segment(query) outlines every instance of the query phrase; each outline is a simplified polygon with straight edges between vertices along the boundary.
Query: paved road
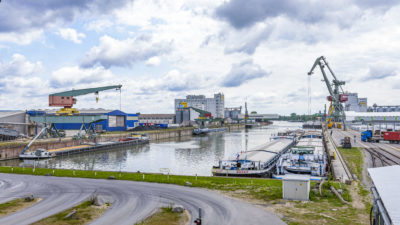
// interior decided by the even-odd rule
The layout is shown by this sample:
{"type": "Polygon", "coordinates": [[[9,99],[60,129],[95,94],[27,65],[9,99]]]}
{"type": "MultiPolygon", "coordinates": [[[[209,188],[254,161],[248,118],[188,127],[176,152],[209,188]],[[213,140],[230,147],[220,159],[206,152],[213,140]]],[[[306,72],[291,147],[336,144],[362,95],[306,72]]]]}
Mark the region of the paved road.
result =
{"type": "Polygon", "coordinates": [[[175,203],[183,205],[191,214],[192,220],[198,216],[198,207],[203,209],[203,224],[209,224],[222,225],[227,224],[232,225],[285,224],[277,216],[255,206],[223,196],[213,192],[201,189],[174,185],[127,181],[74,178],[52,177],[6,174],[0,174],[0,202],[8,201],[14,198],[22,197],[29,193],[32,193],[43,200],[28,208],[0,219],[0,224],[29,224],[71,207],[89,198],[93,193],[97,193],[110,199],[112,205],[106,213],[91,224],[133,224],[145,218],[161,206],[175,203]]]}

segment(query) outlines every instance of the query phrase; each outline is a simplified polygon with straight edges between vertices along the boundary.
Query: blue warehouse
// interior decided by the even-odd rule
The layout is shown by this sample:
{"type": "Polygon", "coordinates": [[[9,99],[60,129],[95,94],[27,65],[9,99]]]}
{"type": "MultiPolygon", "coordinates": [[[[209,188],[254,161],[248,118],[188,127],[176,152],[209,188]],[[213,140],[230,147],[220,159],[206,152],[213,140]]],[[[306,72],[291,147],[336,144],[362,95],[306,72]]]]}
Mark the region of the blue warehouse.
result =
{"type": "MultiPolygon", "coordinates": [[[[97,131],[125,131],[129,129],[133,128],[139,125],[138,114],[131,114],[123,112],[119,110],[115,110],[113,111],[100,109],[88,110],[82,109],[84,110],[79,110],[81,115],[106,115],[107,119],[94,124],[97,131]]],[[[58,129],[67,130],[78,130],[82,127],[82,123],[55,123],[55,127],[58,129]]],[[[90,124],[85,124],[86,128],[88,128],[90,124]]]]}

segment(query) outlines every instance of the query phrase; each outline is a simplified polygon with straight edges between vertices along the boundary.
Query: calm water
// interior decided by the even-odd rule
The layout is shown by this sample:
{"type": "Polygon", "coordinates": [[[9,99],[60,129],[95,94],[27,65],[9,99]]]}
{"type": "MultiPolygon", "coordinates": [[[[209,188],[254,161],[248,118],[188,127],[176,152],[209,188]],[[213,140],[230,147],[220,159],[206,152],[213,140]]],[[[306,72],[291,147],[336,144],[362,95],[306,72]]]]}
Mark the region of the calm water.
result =
{"type": "MultiPolygon", "coordinates": [[[[164,168],[168,168],[171,174],[190,175],[198,174],[204,176],[211,176],[211,167],[218,164],[218,160],[227,156],[231,156],[237,152],[246,150],[269,141],[271,135],[275,134],[279,131],[283,131],[289,129],[297,129],[301,127],[301,123],[292,123],[278,121],[271,125],[265,127],[229,132],[213,133],[203,136],[183,137],[179,139],[172,139],[156,142],[141,146],[119,148],[108,150],[42,160],[36,162],[37,167],[74,169],[91,170],[124,171],[134,172],[138,171],[159,173],[164,168]]],[[[10,160],[10,161],[1,162],[0,165],[19,166],[33,166],[33,161],[10,160]]]]}

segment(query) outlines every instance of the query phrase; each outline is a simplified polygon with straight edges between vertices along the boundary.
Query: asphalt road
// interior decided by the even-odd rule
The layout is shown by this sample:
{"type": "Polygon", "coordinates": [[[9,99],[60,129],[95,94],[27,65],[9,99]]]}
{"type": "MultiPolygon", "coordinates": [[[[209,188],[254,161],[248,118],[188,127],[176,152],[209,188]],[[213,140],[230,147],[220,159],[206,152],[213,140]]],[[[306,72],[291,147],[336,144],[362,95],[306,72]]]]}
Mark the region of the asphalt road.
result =
{"type": "Polygon", "coordinates": [[[145,218],[161,206],[173,204],[181,204],[190,212],[192,222],[198,215],[198,208],[202,209],[203,224],[228,225],[248,225],[271,224],[275,225],[284,224],[278,217],[256,206],[220,195],[214,192],[202,189],[165,184],[112,180],[73,178],[4,174],[0,174],[0,203],[16,198],[23,197],[30,193],[43,200],[28,208],[7,216],[0,218],[0,224],[29,224],[69,208],[87,199],[95,193],[102,195],[109,199],[112,205],[106,213],[91,224],[133,224],[145,218]]]}

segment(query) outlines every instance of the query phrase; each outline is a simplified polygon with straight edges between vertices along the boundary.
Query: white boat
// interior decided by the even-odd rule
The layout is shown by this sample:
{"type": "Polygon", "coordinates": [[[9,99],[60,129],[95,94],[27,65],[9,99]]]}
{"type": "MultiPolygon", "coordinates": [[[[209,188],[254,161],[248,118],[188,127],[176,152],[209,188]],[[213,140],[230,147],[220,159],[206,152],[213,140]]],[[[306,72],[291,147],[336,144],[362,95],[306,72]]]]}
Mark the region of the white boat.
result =
{"type": "Polygon", "coordinates": [[[294,140],[290,139],[280,139],[276,140],[272,140],[272,141],[257,147],[249,151],[237,153],[236,155],[219,161],[219,165],[213,167],[212,172],[214,176],[238,176],[261,177],[265,177],[270,175],[274,164],[281,154],[285,153],[295,142],[294,140]]]}
{"type": "Polygon", "coordinates": [[[55,155],[51,153],[44,149],[38,149],[34,151],[25,152],[24,154],[20,154],[19,157],[21,159],[42,159],[51,158],[55,156],[55,155]]]}
{"type": "Polygon", "coordinates": [[[312,131],[314,132],[306,132],[299,141],[296,146],[290,149],[287,153],[282,155],[279,159],[276,165],[276,175],[281,175],[293,173],[294,174],[309,174],[312,176],[321,177],[325,177],[327,174],[327,159],[323,143],[322,135],[320,131],[318,132],[312,131]]]}

